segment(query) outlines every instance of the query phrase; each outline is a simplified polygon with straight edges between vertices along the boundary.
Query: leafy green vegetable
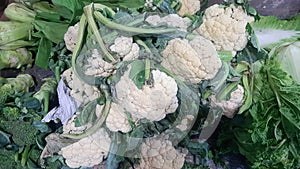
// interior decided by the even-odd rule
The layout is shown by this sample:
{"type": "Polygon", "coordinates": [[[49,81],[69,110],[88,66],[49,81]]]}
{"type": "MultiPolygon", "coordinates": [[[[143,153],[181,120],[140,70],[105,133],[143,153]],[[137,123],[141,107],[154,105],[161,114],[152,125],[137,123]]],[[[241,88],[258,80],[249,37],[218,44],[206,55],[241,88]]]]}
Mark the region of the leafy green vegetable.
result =
{"type": "Polygon", "coordinates": [[[296,40],[299,39],[300,35],[300,15],[298,15],[294,17],[287,20],[280,20],[275,16],[261,16],[259,20],[250,24],[253,28],[258,39],[259,45],[264,48],[270,49],[285,42],[291,42],[296,40]]]}
{"type": "Polygon", "coordinates": [[[299,135],[300,127],[300,118],[299,114],[300,108],[300,103],[298,98],[300,93],[300,85],[296,83],[294,79],[281,69],[279,61],[272,57],[264,61],[257,62],[253,65],[254,77],[252,98],[253,96],[253,102],[251,107],[242,116],[243,120],[235,124],[234,120],[225,128],[229,128],[229,131],[225,131],[224,135],[234,134],[235,138],[234,144],[230,148],[234,150],[238,146],[238,151],[246,157],[250,162],[253,168],[299,168],[300,164],[300,151],[299,143],[300,139],[299,135]]]}
{"type": "Polygon", "coordinates": [[[295,41],[297,42],[285,43],[274,48],[270,51],[270,57],[273,57],[273,59],[280,63],[280,68],[285,71],[299,84],[300,84],[300,68],[298,64],[300,63],[300,41],[295,41]]]}

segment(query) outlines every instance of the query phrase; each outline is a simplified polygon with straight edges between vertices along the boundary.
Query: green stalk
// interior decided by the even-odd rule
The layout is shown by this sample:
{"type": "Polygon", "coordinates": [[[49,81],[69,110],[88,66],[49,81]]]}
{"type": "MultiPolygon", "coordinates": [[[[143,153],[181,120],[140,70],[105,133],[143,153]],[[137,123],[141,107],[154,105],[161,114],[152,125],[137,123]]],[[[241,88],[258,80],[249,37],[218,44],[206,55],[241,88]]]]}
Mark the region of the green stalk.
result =
{"type": "Polygon", "coordinates": [[[79,55],[80,51],[81,47],[82,49],[83,44],[85,31],[87,26],[87,23],[85,15],[83,14],[81,17],[79,24],[78,37],[75,48],[74,49],[72,56],[71,62],[73,71],[78,78],[80,78],[81,81],[83,81],[80,77],[76,69],[76,60],[79,55]]]}
{"type": "Polygon", "coordinates": [[[150,61],[151,60],[147,59],[145,61],[145,78],[147,81],[150,77],[150,61]]]}
{"type": "Polygon", "coordinates": [[[30,145],[26,145],[24,150],[22,154],[21,161],[22,168],[23,167],[25,167],[27,162],[29,158],[30,145]]]}
{"type": "Polygon", "coordinates": [[[135,42],[139,45],[140,45],[145,48],[146,52],[151,53],[152,53],[148,46],[143,42],[145,41],[143,41],[139,38],[138,37],[134,37],[135,42]]]}
{"type": "Polygon", "coordinates": [[[272,76],[269,71],[268,69],[267,72],[267,78],[270,86],[272,90],[276,97],[277,105],[278,103],[278,108],[282,107],[281,106],[281,103],[279,94],[277,90],[276,89],[276,88],[273,83],[274,83],[271,77],[272,76]]]}
{"type": "Polygon", "coordinates": [[[114,11],[110,8],[102,4],[98,3],[94,3],[93,5],[94,9],[95,9],[99,10],[97,9],[101,10],[106,9],[113,15],[115,15],[115,11],[114,11]]]}
{"type": "Polygon", "coordinates": [[[111,99],[109,98],[109,94],[107,90],[102,90],[104,91],[104,95],[106,99],[104,109],[102,111],[101,115],[92,127],[88,128],[84,133],[76,134],[62,134],[63,137],[65,137],[73,139],[81,139],[90,135],[94,133],[101,127],[104,122],[105,121],[110,109],[111,103],[111,99]]]}
{"type": "Polygon", "coordinates": [[[93,15],[93,11],[92,6],[94,4],[92,4],[85,7],[84,8],[84,13],[87,19],[87,21],[93,32],[98,43],[100,47],[107,59],[111,62],[116,62],[116,60],[115,59],[107,49],[105,46],[105,45],[99,31],[98,30],[97,25],[94,19],[93,15]]]}
{"type": "Polygon", "coordinates": [[[165,29],[155,29],[139,28],[123,25],[116,23],[112,21],[111,21],[101,14],[102,13],[98,11],[94,11],[95,18],[97,19],[103,24],[108,27],[112,29],[117,29],[117,30],[129,32],[139,34],[161,34],[174,32],[178,29],[171,28],[165,29]]]}
{"type": "Polygon", "coordinates": [[[249,83],[248,76],[244,74],[242,78],[242,82],[246,93],[246,98],[243,105],[240,108],[238,112],[238,114],[241,114],[242,113],[248,109],[249,109],[252,104],[252,96],[253,88],[254,78],[252,75],[250,78],[250,86],[249,83]]]}

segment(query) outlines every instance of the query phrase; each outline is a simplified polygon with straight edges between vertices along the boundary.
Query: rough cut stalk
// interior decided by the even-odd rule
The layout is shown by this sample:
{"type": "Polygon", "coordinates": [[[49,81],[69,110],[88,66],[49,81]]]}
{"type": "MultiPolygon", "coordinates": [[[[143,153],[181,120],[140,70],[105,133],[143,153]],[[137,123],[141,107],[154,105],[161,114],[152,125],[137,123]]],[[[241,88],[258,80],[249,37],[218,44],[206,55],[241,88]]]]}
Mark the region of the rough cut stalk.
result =
{"type": "Polygon", "coordinates": [[[116,62],[115,58],[114,58],[106,48],[102,38],[99,31],[98,30],[97,25],[94,19],[93,14],[92,4],[93,5],[92,3],[91,5],[84,7],[84,13],[86,17],[88,23],[91,28],[102,51],[106,57],[110,62],[116,62]]]}
{"type": "Polygon", "coordinates": [[[55,94],[56,90],[55,91],[57,84],[56,79],[52,78],[47,78],[43,79],[43,83],[44,82],[39,91],[34,94],[33,97],[37,98],[42,104],[43,102],[43,111],[47,113],[49,109],[49,104],[50,96],[51,94],[55,94]]]}
{"type": "Polygon", "coordinates": [[[101,115],[96,121],[94,125],[86,130],[84,133],[76,134],[62,134],[63,137],[65,137],[73,139],[81,139],[90,135],[96,132],[102,125],[105,121],[110,109],[111,104],[111,100],[108,93],[107,89],[104,89],[103,92],[106,100],[105,103],[104,109],[102,111],[101,115]]]}
{"type": "Polygon", "coordinates": [[[139,34],[158,34],[171,33],[176,31],[177,29],[170,28],[166,29],[155,29],[139,28],[128,26],[123,25],[116,23],[112,21],[111,21],[102,15],[101,12],[97,11],[95,11],[94,14],[96,19],[97,19],[103,24],[108,27],[112,29],[116,29],[117,30],[129,32],[139,34]]]}
{"type": "Polygon", "coordinates": [[[0,21],[0,46],[5,45],[12,42],[14,43],[17,39],[18,40],[29,38],[30,32],[32,28],[32,25],[28,23],[22,23],[14,21],[10,21],[4,22],[5,21],[0,21]]]}
{"type": "Polygon", "coordinates": [[[28,65],[30,66],[33,60],[32,58],[32,54],[27,50],[24,48],[18,48],[20,49],[12,50],[0,50],[0,70],[4,68],[19,68],[24,65],[28,65]]]}
{"type": "Polygon", "coordinates": [[[20,3],[12,3],[8,5],[4,12],[5,16],[11,20],[14,21],[25,22],[30,23],[34,21],[36,14],[36,12],[28,8],[24,5],[20,3]]]}

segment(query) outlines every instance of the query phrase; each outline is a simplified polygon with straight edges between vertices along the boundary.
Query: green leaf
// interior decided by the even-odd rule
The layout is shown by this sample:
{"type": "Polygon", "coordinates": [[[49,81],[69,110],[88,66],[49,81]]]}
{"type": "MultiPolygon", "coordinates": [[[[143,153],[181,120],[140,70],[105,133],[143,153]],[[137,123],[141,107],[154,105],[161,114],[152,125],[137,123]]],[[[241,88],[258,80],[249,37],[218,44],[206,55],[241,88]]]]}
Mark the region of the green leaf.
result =
{"type": "Polygon", "coordinates": [[[100,3],[109,7],[115,8],[119,7],[118,8],[130,9],[129,8],[133,9],[131,8],[140,8],[144,6],[145,2],[145,0],[86,0],[87,2],[91,2],[100,3]]]}
{"type": "Polygon", "coordinates": [[[71,12],[72,10],[72,19],[70,20],[74,20],[76,16],[80,16],[83,12],[83,10],[84,4],[82,0],[52,0],[53,4],[63,6],[70,10],[71,12]]]}
{"type": "Polygon", "coordinates": [[[5,146],[11,142],[10,139],[10,135],[0,130],[0,147],[1,149],[4,145],[5,146]]]}
{"type": "Polygon", "coordinates": [[[51,49],[52,45],[51,41],[45,38],[41,38],[39,45],[38,50],[36,57],[35,62],[36,65],[42,68],[47,69],[49,61],[51,54],[51,49]]]}
{"type": "Polygon", "coordinates": [[[95,110],[98,103],[97,104],[97,100],[94,100],[90,102],[83,106],[82,111],[78,114],[76,119],[75,122],[75,126],[78,127],[84,125],[88,123],[93,123],[97,118],[95,114],[95,110]]]}
{"type": "Polygon", "coordinates": [[[129,74],[129,78],[132,79],[136,86],[140,89],[142,89],[142,87],[144,84],[146,79],[145,78],[145,63],[143,61],[139,60],[137,60],[130,64],[131,68],[129,74]]]}
{"type": "Polygon", "coordinates": [[[33,23],[34,27],[39,31],[42,32],[45,37],[55,43],[59,43],[59,42],[63,41],[64,35],[67,31],[69,24],[65,23],[50,22],[39,20],[35,20],[33,23]]]}
{"type": "Polygon", "coordinates": [[[52,131],[51,130],[47,124],[43,122],[42,122],[39,120],[34,120],[32,124],[35,128],[41,132],[47,133],[52,131]]]}

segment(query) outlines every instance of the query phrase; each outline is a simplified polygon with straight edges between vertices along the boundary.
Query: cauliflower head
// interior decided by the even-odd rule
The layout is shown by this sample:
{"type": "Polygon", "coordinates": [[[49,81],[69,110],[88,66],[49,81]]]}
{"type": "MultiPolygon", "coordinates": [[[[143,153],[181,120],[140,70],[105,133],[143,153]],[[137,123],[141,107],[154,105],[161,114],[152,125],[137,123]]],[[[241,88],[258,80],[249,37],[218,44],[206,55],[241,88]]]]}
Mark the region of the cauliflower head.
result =
{"type": "Polygon", "coordinates": [[[183,167],[186,154],[187,153],[182,153],[174,148],[171,141],[165,139],[153,137],[154,138],[146,138],[144,142],[142,143],[141,148],[141,155],[142,157],[139,166],[136,167],[139,169],[180,169],[183,167]]]}
{"type": "Polygon", "coordinates": [[[64,41],[66,45],[66,48],[71,51],[73,52],[75,48],[77,42],[78,36],[79,26],[79,22],[74,25],[75,26],[70,26],[67,31],[64,35],[64,41]]]}
{"type": "Polygon", "coordinates": [[[186,14],[193,15],[198,11],[199,11],[201,6],[200,1],[201,0],[180,0],[181,4],[181,6],[179,10],[176,12],[181,16],[182,16],[186,14]]]}
{"type": "Polygon", "coordinates": [[[161,53],[163,59],[161,65],[183,80],[193,83],[198,83],[202,80],[212,79],[216,74],[221,67],[222,64],[220,59],[214,46],[210,41],[206,39],[201,36],[196,36],[193,40],[189,41],[185,39],[176,38],[169,41],[167,46],[161,53]]]}
{"type": "Polygon", "coordinates": [[[62,73],[62,78],[64,79],[67,84],[70,89],[71,87],[70,96],[74,98],[79,102],[83,104],[85,104],[100,97],[101,96],[101,92],[94,86],[87,84],[82,81],[73,73],[72,68],[68,68],[70,69],[65,70],[63,74],[62,73]]]}
{"type": "Polygon", "coordinates": [[[91,167],[95,165],[100,164],[103,160],[108,154],[111,142],[111,140],[107,132],[102,128],[100,128],[100,129],[91,135],[65,147],[61,148],[60,154],[64,157],[67,165],[72,168],[87,167],[91,167]]]}
{"type": "Polygon", "coordinates": [[[246,30],[246,24],[254,21],[254,18],[246,14],[241,6],[236,7],[233,4],[228,7],[224,8],[217,4],[216,4],[206,9],[205,14],[204,12],[203,22],[197,30],[198,33],[213,42],[217,50],[225,50],[234,52],[242,50],[246,46],[248,39],[248,34],[246,30]]]}
{"type": "Polygon", "coordinates": [[[138,58],[139,56],[139,48],[138,44],[134,43],[133,42],[133,38],[131,37],[120,36],[115,39],[114,44],[110,46],[110,50],[117,53],[117,55],[125,61],[130,61],[138,58]]]}
{"type": "Polygon", "coordinates": [[[126,133],[132,130],[131,126],[130,125],[127,117],[125,113],[125,111],[122,107],[115,103],[112,103],[110,109],[109,113],[107,116],[106,121],[106,125],[108,129],[114,132],[116,132],[120,131],[124,133],[126,133]]]}
{"type": "Polygon", "coordinates": [[[135,84],[129,77],[129,73],[130,67],[120,79],[118,83],[115,86],[117,103],[127,111],[131,113],[132,117],[136,119],[140,119],[145,118],[151,121],[158,121],[165,118],[166,114],[172,113],[176,111],[178,104],[177,93],[178,89],[176,81],[165,73],[158,70],[152,70],[151,73],[153,77],[153,85],[144,85],[142,89],[137,88],[135,84]]]}
{"type": "Polygon", "coordinates": [[[85,74],[90,76],[101,77],[107,77],[111,75],[115,72],[115,69],[114,64],[107,62],[106,62],[98,51],[97,49],[93,49],[91,57],[88,57],[87,60],[87,64],[83,66],[84,72],[85,74]]]}
{"type": "Polygon", "coordinates": [[[191,20],[189,18],[185,18],[178,16],[180,15],[174,14],[169,14],[163,17],[158,16],[160,15],[153,15],[149,16],[144,20],[147,22],[155,26],[163,24],[167,24],[169,26],[177,28],[183,31],[187,31],[187,29],[189,25],[191,20]]]}
{"type": "Polygon", "coordinates": [[[217,106],[223,109],[223,113],[226,117],[231,118],[233,118],[235,113],[239,108],[239,107],[243,105],[244,92],[244,88],[240,85],[238,85],[236,90],[232,91],[230,95],[230,99],[228,100],[217,101],[216,96],[214,95],[210,96],[211,104],[213,107],[217,107],[217,106]]]}

